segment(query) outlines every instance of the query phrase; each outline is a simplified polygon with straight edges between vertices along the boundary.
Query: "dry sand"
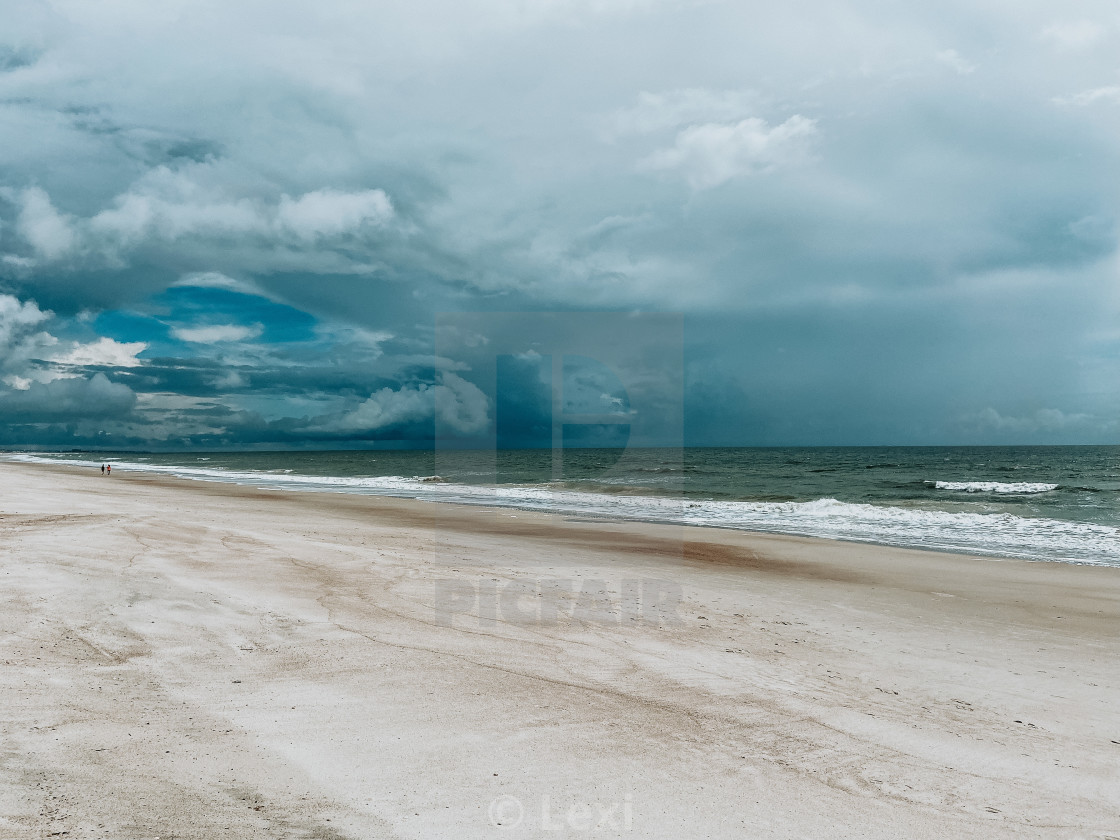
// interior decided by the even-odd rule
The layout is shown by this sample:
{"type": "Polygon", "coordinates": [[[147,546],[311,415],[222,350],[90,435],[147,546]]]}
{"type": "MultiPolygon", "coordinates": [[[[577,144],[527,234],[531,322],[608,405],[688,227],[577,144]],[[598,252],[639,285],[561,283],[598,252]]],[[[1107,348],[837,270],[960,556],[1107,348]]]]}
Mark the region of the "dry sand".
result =
{"type": "Polygon", "coordinates": [[[342,495],[280,493],[127,474],[3,463],[0,467],[0,838],[124,838],[707,837],[873,838],[1120,837],[1120,569],[1008,561],[706,529],[568,520],[560,516],[342,495]]]}

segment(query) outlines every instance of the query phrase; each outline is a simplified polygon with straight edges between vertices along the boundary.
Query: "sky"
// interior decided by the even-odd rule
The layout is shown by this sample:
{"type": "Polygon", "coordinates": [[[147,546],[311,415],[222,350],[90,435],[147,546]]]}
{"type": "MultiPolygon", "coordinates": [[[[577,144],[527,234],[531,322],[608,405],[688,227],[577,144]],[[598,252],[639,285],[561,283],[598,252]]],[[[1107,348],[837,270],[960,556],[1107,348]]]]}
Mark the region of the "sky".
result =
{"type": "Polygon", "coordinates": [[[556,411],[578,413],[609,440],[622,419],[632,420],[630,443],[664,445],[833,445],[1120,443],[1120,11],[1113,2],[800,0],[779,4],[685,0],[338,0],[315,3],[0,0],[0,447],[180,449],[530,444],[555,440],[556,411]]]}

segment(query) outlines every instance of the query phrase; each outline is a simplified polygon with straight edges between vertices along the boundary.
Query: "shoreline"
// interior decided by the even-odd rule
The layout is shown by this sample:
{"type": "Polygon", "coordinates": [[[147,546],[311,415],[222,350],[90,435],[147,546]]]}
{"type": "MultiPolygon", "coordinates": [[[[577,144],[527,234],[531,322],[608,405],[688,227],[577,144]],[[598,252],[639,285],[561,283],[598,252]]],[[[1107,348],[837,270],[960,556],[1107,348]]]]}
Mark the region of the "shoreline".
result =
{"type": "MultiPolygon", "coordinates": [[[[273,492],[317,495],[321,494],[396,499],[407,502],[480,508],[490,510],[513,510],[606,522],[722,530],[759,536],[768,535],[906,550],[931,552],[983,559],[1050,563],[1107,568],[1120,568],[1120,561],[1114,564],[1081,557],[1043,556],[1022,556],[981,546],[973,548],[934,545],[841,535],[823,535],[799,530],[761,529],[716,522],[691,522],[659,517],[562,508],[548,509],[514,501],[501,504],[495,504],[474,500],[427,498],[411,495],[412,491],[381,490],[368,492],[321,487],[295,486],[269,486],[216,477],[175,475],[172,469],[204,469],[199,467],[158,465],[163,468],[150,468],[146,465],[130,464],[117,474],[139,473],[154,478],[205,484],[223,484],[241,488],[273,492]]],[[[75,464],[44,461],[33,462],[0,460],[0,463],[12,463],[74,471],[78,474],[85,474],[85,469],[75,464]]],[[[1091,524],[1073,520],[1043,518],[1038,520],[1062,525],[1091,524]]],[[[885,510],[895,510],[892,506],[877,505],[870,503],[843,503],[885,510]]],[[[605,498],[643,498],[624,494],[617,496],[606,494],[605,498]]],[[[301,474],[296,477],[313,480],[325,477],[301,474]]],[[[259,481],[268,482],[269,475],[261,474],[259,481]]],[[[591,496],[600,495],[587,491],[567,491],[560,492],[583,492],[591,496]]],[[[689,499],[672,497],[683,505],[689,499]]],[[[7,453],[29,455],[35,453],[7,453]]]]}
{"type": "Polygon", "coordinates": [[[586,836],[579,814],[613,814],[600,836],[1068,837],[1120,835],[1120,718],[1114,642],[1120,633],[1120,580],[1109,567],[995,558],[726,529],[617,521],[365,495],[284,492],[138,473],[101,477],[70,466],[0,463],[0,578],[5,584],[0,699],[10,711],[0,726],[8,751],[0,770],[0,834],[7,836],[209,837],[228,829],[240,837],[518,837],[539,834],[547,815],[565,836],[586,836]],[[521,827],[496,826],[494,815],[511,820],[520,806],[521,827]]]}

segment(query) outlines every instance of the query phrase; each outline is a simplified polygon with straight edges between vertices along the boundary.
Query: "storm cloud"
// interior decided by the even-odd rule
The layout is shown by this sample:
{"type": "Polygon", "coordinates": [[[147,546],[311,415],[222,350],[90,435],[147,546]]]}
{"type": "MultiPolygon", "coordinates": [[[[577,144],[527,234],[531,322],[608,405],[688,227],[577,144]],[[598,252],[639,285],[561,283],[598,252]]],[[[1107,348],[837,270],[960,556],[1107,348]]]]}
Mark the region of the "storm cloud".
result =
{"type": "MultiPolygon", "coordinates": [[[[685,353],[667,379],[683,390],[683,422],[668,416],[659,430],[635,420],[636,442],[708,444],[1007,443],[1115,442],[1120,431],[1120,304],[1117,245],[1120,114],[1120,17],[1109,2],[946,3],[927,6],[802,0],[777,6],[693,0],[358,3],[83,3],[0,0],[0,421],[7,446],[415,445],[437,434],[492,439],[499,421],[516,442],[547,438],[552,405],[536,391],[497,393],[485,318],[452,357],[436,353],[439,313],[588,313],[681,313],[685,353]]],[[[579,400],[615,405],[626,398],[572,373],[579,400]]],[[[537,350],[529,337],[503,349],[509,377],[537,350]]]]}

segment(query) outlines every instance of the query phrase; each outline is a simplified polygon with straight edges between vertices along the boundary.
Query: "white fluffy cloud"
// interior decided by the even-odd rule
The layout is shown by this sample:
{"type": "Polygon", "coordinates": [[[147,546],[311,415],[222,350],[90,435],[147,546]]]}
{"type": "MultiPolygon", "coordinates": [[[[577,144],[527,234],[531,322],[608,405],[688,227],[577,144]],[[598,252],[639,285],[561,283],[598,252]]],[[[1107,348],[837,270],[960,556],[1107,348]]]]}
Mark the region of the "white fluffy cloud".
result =
{"type": "Polygon", "coordinates": [[[35,326],[51,318],[53,313],[42,311],[34,301],[21,301],[13,295],[7,294],[0,294],[0,351],[6,352],[13,342],[30,328],[35,326]]]}
{"type": "Polygon", "coordinates": [[[171,241],[190,236],[230,237],[257,236],[276,238],[292,235],[305,240],[357,232],[365,225],[381,226],[393,217],[393,208],[388,196],[381,190],[340,191],[336,190],[316,190],[294,198],[285,194],[274,202],[249,197],[229,195],[222,190],[201,184],[185,173],[160,168],[150,173],[130,190],[114,199],[112,208],[101,211],[88,221],[92,232],[130,245],[148,237],[171,241]]]}
{"type": "Polygon", "coordinates": [[[36,360],[49,358],[59,343],[56,337],[37,327],[54,317],[53,312],[41,310],[34,301],[21,301],[13,295],[0,294],[0,370],[7,375],[1,380],[14,389],[25,390],[34,381],[48,381],[60,375],[51,369],[40,369],[35,365],[36,360]]]}
{"type": "Polygon", "coordinates": [[[46,260],[54,260],[68,255],[78,246],[78,236],[74,229],[72,219],[61,213],[54,207],[48,194],[40,187],[29,187],[16,194],[9,193],[19,205],[16,230],[34,250],[37,256],[46,260]]]}
{"type": "Polygon", "coordinates": [[[161,168],[149,174],[129,191],[117,197],[113,208],[100,212],[89,221],[95,232],[118,236],[126,242],[151,235],[171,240],[190,235],[239,235],[252,234],[276,236],[288,233],[310,238],[322,235],[338,235],[354,231],[366,224],[383,224],[393,216],[392,204],[382,190],[343,191],[319,189],[295,198],[283,194],[275,204],[254,198],[223,195],[221,191],[201,185],[184,173],[161,168]]]}
{"type": "Polygon", "coordinates": [[[182,173],[160,168],[151,173],[129,191],[116,197],[111,208],[99,212],[88,221],[90,229],[94,236],[110,239],[124,246],[130,246],[148,238],[173,240],[190,235],[230,236],[257,233],[267,226],[259,205],[248,198],[224,196],[204,190],[182,173]]]}
{"type": "Polygon", "coordinates": [[[175,287],[187,287],[225,289],[243,294],[261,296],[268,296],[260,286],[249,280],[231,277],[216,271],[186,273],[171,285],[175,287]]]}
{"type": "Polygon", "coordinates": [[[111,338],[103,337],[89,343],[74,342],[68,351],[54,354],[49,360],[63,365],[85,366],[136,367],[143,363],[136,357],[148,347],[147,342],[119,342],[111,338]]]}
{"type": "Polygon", "coordinates": [[[275,222],[278,227],[305,239],[341,235],[358,229],[365,224],[381,225],[393,217],[393,206],[383,190],[375,189],[349,193],[336,190],[319,190],[307,193],[295,199],[285,195],[281,197],[275,216],[275,222]]]}
{"type": "Polygon", "coordinates": [[[0,294],[0,369],[8,373],[3,381],[14,388],[25,390],[33,382],[45,383],[61,378],[70,378],[80,376],[67,368],[87,366],[98,366],[132,368],[143,363],[136,357],[149,346],[144,342],[122,342],[106,337],[83,343],[78,341],[62,342],[49,332],[36,328],[55,317],[51,311],[42,311],[34,301],[21,301],[13,295],[0,294]]]}
{"type": "Polygon", "coordinates": [[[219,325],[208,325],[192,327],[176,327],[171,330],[172,336],[180,340],[193,343],[210,344],[242,341],[252,339],[261,335],[263,331],[263,325],[258,323],[250,326],[233,324],[219,325]]]}
{"type": "Polygon", "coordinates": [[[34,381],[27,377],[20,376],[16,374],[12,374],[5,377],[1,380],[10,387],[16,390],[28,390],[34,381]]]}
{"type": "Polygon", "coordinates": [[[472,383],[453,373],[445,371],[440,373],[440,383],[435,386],[435,413],[437,425],[437,435],[448,430],[460,434],[477,434],[483,432],[489,424],[489,400],[485,393],[472,383]]]}
{"type": "MultiPolygon", "coordinates": [[[[284,194],[270,198],[238,193],[238,189],[215,184],[216,176],[201,165],[190,172],[157,166],[112,200],[110,206],[85,219],[59,212],[48,193],[38,186],[19,190],[6,189],[0,196],[18,208],[14,230],[33,252],[36,262],[59,261],[81,251],[115,258],[127,250],[152,241],[168,243],[190,238],[241,240],[251,238],[282,246],[294,240],[304,245],[384,226],[394,218],[394,208],[387,194],[381,189],[336,190],[318,189],[295,196],[284,194]]],[[[32,266],[27,258],[12,254],[4,256],[9,263],[19,259],[32,266]]]]}
{"type": "Polygon", "coordinates": [[[123,343],[104,337],[85,343],[76,341],[64,342],[39,327],[55,317],[52,312],[41,310],[34,301],[22,301],[12,295],[0,293],[0,380],[8,389],[0,388],[0,416],[19,422],[53,421],[69,416],[86,419],[108,413],[129,411],[136,398],[128,387],[111,381],[101,372],[88,376],[81,368],[88,366],[131,368],[143,363],[135,357],[149,346],[144,342],[123,343]]]}
{"type": "Polygon", "coordinates": [[[432,415],[432,394],[429,386],[422,385],[414,387],[406,387],[396,390],[387,387],[378,390],[356,408],[330,423],[331,430],[359,432],[374,431],[396,425],[421,421],[432,415]]]}
{"type": "Polygon", "coordinates": [[[404,386],[396,390],[387,387],[378,390],[355,408],[342,414],[323,418],[312,426],[313,429],[338,433],[367,433],[398,426],[429,421],[435,416],[437,434],[478,434],[485,431],[489,424],[489,398],[477,386],[453,373],[443,371],[438,374],[438,382],[434,385],[423,384],[412,386],[404,386]]]}
{"type": "Polygon", "coordinates": [[[678,133],[674,146],[655,152],[640,163],[643,169],[680,171],[694,189],[710,188],[737,177],[758,174],[805,162],[810,156],[812,145],[818,134],[816,122],[800,115],[795,115],[773,128],[760,118],[748,118],[733,124],[711,123],[691,126],[678,133]]]}

